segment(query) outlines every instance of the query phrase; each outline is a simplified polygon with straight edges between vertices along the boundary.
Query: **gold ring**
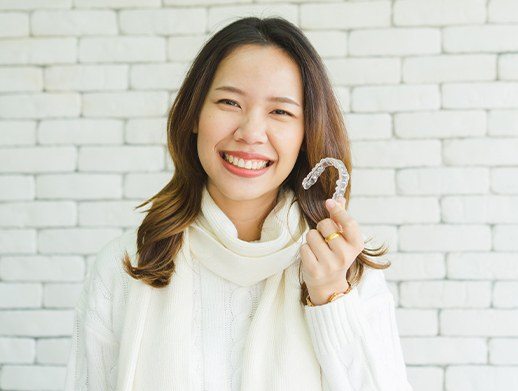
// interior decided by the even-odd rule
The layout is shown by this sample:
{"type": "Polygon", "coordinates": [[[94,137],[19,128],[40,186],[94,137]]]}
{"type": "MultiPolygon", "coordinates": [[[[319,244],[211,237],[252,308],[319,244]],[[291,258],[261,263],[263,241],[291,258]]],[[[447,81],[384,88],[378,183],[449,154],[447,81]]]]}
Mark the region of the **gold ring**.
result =
{"type": "Polygon", "coordinates": [[[328,243],[332,240],[338,236],[340,236],[340,231],[336,231],[332,233],[324,238],[324,241],[325,239],[326,243],[328,243]]]}

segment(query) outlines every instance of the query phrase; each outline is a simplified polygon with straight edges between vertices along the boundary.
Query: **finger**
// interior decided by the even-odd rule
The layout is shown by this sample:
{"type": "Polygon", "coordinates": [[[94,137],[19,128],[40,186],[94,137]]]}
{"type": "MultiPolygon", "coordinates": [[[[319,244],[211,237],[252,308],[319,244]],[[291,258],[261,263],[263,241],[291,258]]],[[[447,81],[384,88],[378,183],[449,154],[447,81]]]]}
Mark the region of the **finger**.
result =
{"type": "Polygon", "coordinates": [[[302,268],[306,270],[310,273],[315,274],[319,265],[318,266],[318,261],[315,255],[312,251],[310,246],[309,246],[307,242],[303,244],[302,244],[300,248],[300,252],[302,265],[302,268]]]}
{"type": "Polygon", "coordinates": [[[330,203],[328,199],[326,202],[326,206],[330,214],[330,218],[334,220],[335,222],[341,226],[343,232],[342,233],[348,242],[355,246],[363,246],[364,242],[359,227],[358,223],[350,216],[344,207],[340,204],[335,202],[335,206],[331,206],[331,201],[330,203]]]}
{"type": "MultiPolygon", "coordinates": [[[[340,197],[339,200],[339,202],[343,209],[345,210],[345,207],[346,201],[344,197],[340,197]]],[[[340,227],[342,230],[343,226],[342,228],[340,224],[340,227]]]]}
{"type": "Polygon", "coordinates": [[[333,260],[336,258],[336,254],[332,251],[324,239],[319,231],[315,229],[311,229],[307,234],[307,242],[316,258],[319,265],[321,266],[327,262],[324,260],[333,260]]]}
{"type": "MultiPolygon", "coordinates": [[[[326,243],[331,249],[335,254],[342,257],[350,251],[353,247],[346,239],[341,233],[338,237],[335,237],[326,243]]],[[[340,232],[342,230],[337,225],[335,221],[330,218],[326,218],[318,222],[316,228],[321,234],[325,243],[325,238],[332,234],[336,232],[340,232]]]]}
{"type": "Polygon", "coordinates": [[[339,199],[338,200],[342,207],[345,209],[345,203],[346,201],[344,197],[339,197],[339,199]]]}

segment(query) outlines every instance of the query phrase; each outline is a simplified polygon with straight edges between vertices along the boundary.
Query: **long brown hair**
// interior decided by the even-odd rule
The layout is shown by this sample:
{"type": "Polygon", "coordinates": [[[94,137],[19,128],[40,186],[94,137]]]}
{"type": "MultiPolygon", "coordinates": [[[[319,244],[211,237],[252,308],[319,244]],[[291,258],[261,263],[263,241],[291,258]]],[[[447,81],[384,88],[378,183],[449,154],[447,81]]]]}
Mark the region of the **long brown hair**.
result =
{"type": "MultiPolygon", "coordinates": [[[[167,129],[167,142],[169,153],[174,164],[173,178],[156,194],[135,208],[151,203],[137,233],[137,265],[133,266],[126,252],[123,261],[126,272],[134,278],[154,287],[163,287],[168,285],[175,270],[175,258],[183,243],[183,232],[195,219],[200,211],[202,191],[208,177],[200,162],[197,151],[197,134],[192,132],[198,122],[201,108],[209,89],[219,63],[236,48],[247,44],[280,47],[298,64],[302,77],[304,96],[304,139],[296,162],[291,172],[281,185],[281,190],[291,187],[309,226],[315,228],[318,221],[328,217],[328,213],[323,203],[334,191],[338,177],[337,170],[327,169],[307,192],[301,185],[302,180],[323,157],[333,157],[343,161],[350,175],[350,179],[345,192],[346,208],[348,207],[352,181],[350,143],[338,103],[320,56],[299,28],[283,18],[271,17],[267,18],[245,17],[233,22],[214,34],[199,51],[190,67],[168,114],[167,129]]],[[[352,286],[356,285],[361,279],[365,265],[378,269],[386,269],[391,263],[379,264],[369,260],[367,256],[382,256],[389,250],[385,247],[370,249],[365,247],[348,270],[347,279],[352,286]]],[[[307,285],[301,281],[301,302],[306,305],[307,285]]]]}

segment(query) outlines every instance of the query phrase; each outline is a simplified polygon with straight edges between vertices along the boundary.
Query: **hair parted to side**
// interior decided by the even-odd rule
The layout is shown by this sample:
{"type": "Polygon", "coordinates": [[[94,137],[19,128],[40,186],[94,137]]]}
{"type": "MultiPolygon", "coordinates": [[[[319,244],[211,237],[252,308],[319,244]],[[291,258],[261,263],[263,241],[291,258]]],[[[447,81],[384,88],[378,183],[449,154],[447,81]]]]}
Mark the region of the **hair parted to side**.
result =
{"type": "MultiPolygon", "coordinates": [[[[352,171],[350,143],[338,103],[320,56],[299,28],[285,19],[278,17],[244,17],[233,22],[214,34],[199,51],[188,71],[168,114],[167,129],[167,146],[174,165],[173,178],[156,194],[135,208],[152,203],[137,232],[137,266],[132,265],[128,254],[124,253],[124,267],[128,275],[156,288],[168,286],[175,271],[175,258],[183,243],[183,232],[195,219],[200,211],[202,192],[207,180],[207,175],[200,162],[197,151],[197,135],[191,131],[197,127],[201,109],[219,63],[235,49],[243,45],[273,46],[282,49],[299,65],[303,86],[304,137],[301,149],[293,170],[281,185],[280,192],[289,187],[296,193],[293,202],[298,202],[305,218],[311,228],[315,230],[317,222],[329,216],[323,202],[333,194],[338,175],[337,170],[327,169],[309,190],[304,190],[300,183],[322,157],[333,157],[343,161],[350,175],[350,179],[344,196],[348,207],[351,189],[352,171]]],[[[391,263],[381,264],[371,261],[367,256],[383,256],[389,249],[382,246],[374,249],[364,248],[347,272],[347,280],[354,287],[361,279],[365,265],[377,269],[386,269],[391,263]]],[[[304,305],[308,293],[306,285],[301,279],[301,301],[304,305]]]]}

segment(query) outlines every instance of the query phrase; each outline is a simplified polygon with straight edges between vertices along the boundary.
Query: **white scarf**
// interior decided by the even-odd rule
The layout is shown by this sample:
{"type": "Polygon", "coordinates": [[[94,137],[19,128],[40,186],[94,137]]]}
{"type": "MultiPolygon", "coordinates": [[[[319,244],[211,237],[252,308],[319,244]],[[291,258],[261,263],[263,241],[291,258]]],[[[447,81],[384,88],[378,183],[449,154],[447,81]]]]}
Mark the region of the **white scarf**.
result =
{"type": "Polygon", "coordinates": [[[177,267],[169,285],[164,288],[153,288],[137,280],[131,280],[126,316],[121,338],[117,384],[117,391],[183,391],[192,390],[192,374],[190,366],[192,310],[193,300],[192,283],[193,279],[192,262],[199,262],[216,274],[242,286],[248,286],[267,279],[255,313],[252,319],[243,352],[241,391],[321,390],[321,378],[320,367],[314,352],[300,299],[300,286],[298,275],[300,246],[309,229],[297,202],[290,206],[295,194],[288,188],[279,198],[279,202],[267,217],[262,227],[261,238],[258,242],[248,242],[238,239],[237,230],[232,222],[217,205],[204,186],[200,214],[196,220],[184,233],[184,242],[175,262],[177,267]]]}

